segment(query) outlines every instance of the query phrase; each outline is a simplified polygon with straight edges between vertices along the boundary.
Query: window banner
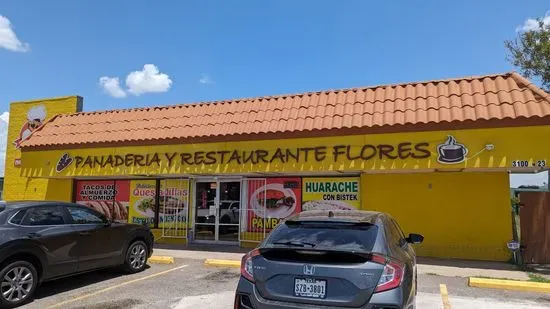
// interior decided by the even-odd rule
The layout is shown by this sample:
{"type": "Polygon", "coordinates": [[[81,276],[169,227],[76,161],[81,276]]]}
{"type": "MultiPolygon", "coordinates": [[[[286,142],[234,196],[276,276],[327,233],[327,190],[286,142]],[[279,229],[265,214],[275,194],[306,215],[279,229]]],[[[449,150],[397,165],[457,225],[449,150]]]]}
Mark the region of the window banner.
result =
{"type": "Polygon", "coordinates": [[[84,181],[76,181],[76,203],[84,205],[93,209],[103,214],[110,220],[116,222],[128,222],[129,192],[130,182],[125,180],[88,180],[84,181]]]}
{"type": "Polygon", "coordinates": [[[313,177],[311,178],[303,178],[302,190],[303,198],[302,211],[312,210],[352,210],[361,208],[360,191],[360,177],[313,177]]]}
{"type": "Polygon", "coordinates": [[[156,180],[132,180],[130,183],[130,195],[129,222],[154,227],[155,210],[156,206],[155,204],[156,194],[156,180]]]}
{"type": "Polygon", "coordinates": [[[189,189],[189,180],[185,179],[168,179],[160,181],[160,197],[159,204],[160,202],[159,217],[159,227],[180,228],[186,227],[188,211],[189,189]]]}
{"type": "Polygon", "coordinates": [[[248,232],[258,232],[269,231],[275,227],[281,220],[298,213],[301,211],[301,178],[297,177],[295,178],[266,178],[265,185],[259,186],[255,186],[256,181],[253,179],[249,179],[248,192],[248,232]]]}

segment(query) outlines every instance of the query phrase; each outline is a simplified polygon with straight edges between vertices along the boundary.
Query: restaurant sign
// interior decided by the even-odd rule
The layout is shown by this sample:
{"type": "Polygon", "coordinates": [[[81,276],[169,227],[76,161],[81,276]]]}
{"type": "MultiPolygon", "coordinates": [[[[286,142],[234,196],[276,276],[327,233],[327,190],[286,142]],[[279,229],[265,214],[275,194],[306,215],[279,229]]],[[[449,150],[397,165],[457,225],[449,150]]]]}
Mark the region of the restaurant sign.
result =
{"type": "Polygon", "coordinates": [[[22,151],[21,175],[31,175],[35,177],[53,177],[137,175],[226,174],[263,173],[295,173],[323,171],[352,171],[429,170],[451,168],[482,169],[493,168],[509,169],[514,168],[546,168],[550,146],[543,143],[533,145],[532,140],[543,140],[550,132],[550,126],[546,127],[499,128],[468,130],[374,134],[364,135],[336,136],[270,140],[233,141],[209,143],[80,148],[65,150],[22,151]]]}
{"type": "Polygon", "coordinates": [[[57,162],[56,171],[61,172],[74,162],[76,168],[96,168],[129,166],[140,167],[160,166],[165,162],[167,166],[182,165],[187,166],[200,165],[229,164],[290,163],[307,163],[311,161],[322,162],[329,160],[336,162],[342,159],[351,161],[355,160],[388,159],[392,160],[412,158],[417,159],[423,159],[431,157],[430,144],[426,142],[416,143],[404,142],[397,145],[383,144],[366,144],[357,149],[351,145],[345,145],[287,148],[277,148],[273,150],[258,149],[252,150],[235,150],[183,152],[172,152],[140,154],[129,153],[122,155],[104,155],[72,156],[68,153],[63,153],[57,162]]]}
{"type": "Polygon", "coordinates": [[[361,204],[360,197],[360,177],[312,177],[310,178],[303,178],[302,193],[302,197],[303,201],[302,206],[302,211],[311,210],[348,210],[359,209],[361,204]]]}

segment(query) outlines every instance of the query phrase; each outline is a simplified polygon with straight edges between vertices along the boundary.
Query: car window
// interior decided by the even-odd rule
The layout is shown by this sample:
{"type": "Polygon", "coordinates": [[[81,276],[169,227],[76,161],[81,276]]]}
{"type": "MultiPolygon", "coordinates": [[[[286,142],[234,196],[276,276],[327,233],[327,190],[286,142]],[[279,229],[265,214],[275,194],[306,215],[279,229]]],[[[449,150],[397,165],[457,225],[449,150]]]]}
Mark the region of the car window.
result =
{"type": "Polygon", "coordinates": [[[63,212],[59,207],[55,206],[37,206],[39,207],[34,207],[27,210],[25,215],[22,220],[21,225],[31,226],[54,225],[61,225],[65,224],[64,216],[63,212]]]}
{"type": "Polygon", "coordinates": [[[94,210],[84,208],[76,207],[68,207],[68,210],[72,219],[74,224],[96,224],[105,222],[105,220],[98,214],[93,211],[94,210]]]}
{"type": "Polygon", "coordinates": [[[267,241],[265,246],[282,246],[280,245],[295,246],[314,247],[320,249],[325,249],[329,248],[333,250],[351,251],[355,250],[371,252],[375,244],[378,231],[377,225],[361,226],[354,226],[334,224],[330,224],[307,224],[291,225],[283,224],[273,231],[267,241]]]}
{"type": "Polygon", "coordinates": [[[10,220],[11,223],[14,224],[20,225],[27,211],[26,208],[25,210],[21,210],[16,213],[10,220]]]}

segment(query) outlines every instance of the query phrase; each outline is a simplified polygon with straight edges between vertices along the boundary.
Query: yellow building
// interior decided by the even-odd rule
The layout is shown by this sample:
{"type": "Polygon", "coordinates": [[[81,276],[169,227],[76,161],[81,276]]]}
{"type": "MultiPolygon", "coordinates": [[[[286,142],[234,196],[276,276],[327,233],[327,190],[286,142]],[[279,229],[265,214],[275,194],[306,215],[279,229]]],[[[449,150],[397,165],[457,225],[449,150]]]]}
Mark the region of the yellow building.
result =
{"type": "Polygon", "coordinates": [[[513,238],[509,185],[509,172],[539,172],[547,169],[550,152],[550,96],[516,73],[235,100],[218,102],[95,112],[82,112],[82,99],[77,96],[11,103],[4,195],[6,200],[50,200],[73,201],[93,207],[113,220],[147,224],[156,230],[158,241],[225,243],[245,246],[256,244],[283,218],[306,209],[360,209],[385,211],[394,216],[406,233],[422,233],[426,240],[417,248],[420,256],[490,260],[508,260],[511,256],[505,244],[513,238]]]}

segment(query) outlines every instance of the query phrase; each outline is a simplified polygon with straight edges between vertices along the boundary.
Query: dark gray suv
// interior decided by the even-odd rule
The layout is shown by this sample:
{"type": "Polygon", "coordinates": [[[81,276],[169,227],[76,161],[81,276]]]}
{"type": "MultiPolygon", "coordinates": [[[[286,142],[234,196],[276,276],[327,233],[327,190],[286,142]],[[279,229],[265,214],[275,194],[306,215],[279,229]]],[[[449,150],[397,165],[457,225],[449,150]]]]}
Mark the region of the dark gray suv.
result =
{"type": "Polygon", "coordinates": [[[397,223],[390,215],[378,212],[356,211],[307,211],[286,220],[277,226],[259,246],[243,257],[241,267],[241,277],[237,288],[234,309],[333,308],[397,309],[414,309],[416,290],[416,255],[411,245],[423,242],[423,236],[416,234],[405,236],[397,223]]]}

